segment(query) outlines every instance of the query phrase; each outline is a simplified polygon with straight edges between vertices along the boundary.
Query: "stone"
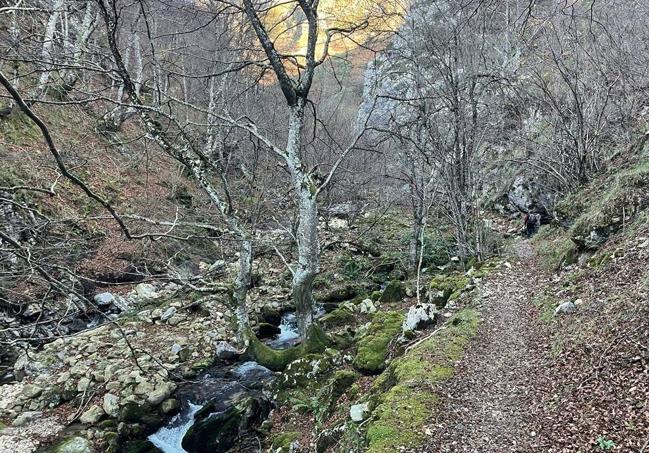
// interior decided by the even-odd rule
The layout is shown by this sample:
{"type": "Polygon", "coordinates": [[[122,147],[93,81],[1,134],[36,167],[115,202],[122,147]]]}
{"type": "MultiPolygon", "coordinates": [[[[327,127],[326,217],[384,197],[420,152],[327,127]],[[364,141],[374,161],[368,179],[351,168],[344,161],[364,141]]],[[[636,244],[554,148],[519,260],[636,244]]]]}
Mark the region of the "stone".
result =
{"type": "Polygon", "coordinates": [[[108,292],[104,292],[94,296],[94,301],[97,305],[102,306],[106,306],[110,305],[114,302],[115,298],[113,294],[108,292]]]}
{"type": "Polygon", "coordinates": [[[403,323],[402,328],[403,331],[412,331],[426,327],[432,324],[434,321],[435,316],[437,312],[437,307],[433,304],[424,303],[411,306],[403,323]]]}
{"type": "Polygon", "coordinates": [[[86,377],[82,377],[78,382],[77,387],[78,392],[82,392],[86,391],[89,387],[91,383],[90,379],[86,377]]]}
{"type": "Polygon", "coordinates": [[[167,400],[176,389],[176,385],[170,382],[164,382],[157,385],[153,391],[148,394],[147,401],[148,403],[154,406],[161,404],[165,400],[167,400]]]}
{"type": "Polygon", "coordinates": [[[219,341],[214,344],[215,354],[216,358],[220,360],[233,360],[238,358],[241,353],[233,346],[229,343],[225,341],[219,341]]]}
{"type": "Polygon", "coordinates": [[[379,301],[381,303],[392,303],[401,302],[405,295],[405,291],[403,285],[400,281],[393,280],[386,286],[381,295],[379,301]]]}
{"type": "Polygon", "coordinates": [[[177,310],[175,307],[170,307],[161,315],[160,319],[163,323],[164,322],[168,320],[176,314],[177,310]]]}
{"type": "Polygon", "coordinates": [[[41,387],[33,384],[28,384],[24,386],[22,391],[22,395],[29,399],[31,399],[36,398],[42,394],[43,390],[41,387]]]}
{"type": "Polygon", "coordinates": [[[154,286],[152,284],[144,283],[139,283],[135,288],[136,294],[140,299],[145,300],[158,299],[159,295],[156,291],[154,286]]]}
{"type": "Polygon", "coordinates": [[[191,349],[187,347],[184,347],[177,343],[174,343],[171,348],[171,352],[176,355],[177,359],[181,362],[185,362],[191,358],[191,349]]]}
{"type": "Polygon", "coordinates": [[[377,309],[374,303],[371,299],[364,299],[359,305],[359,309],[360,313],[374,313],[378,310],[377,309]]]}
{"type": "Polygon", "coordinates": [[[16,427],[20,427],[42,416],[42,412],[38,411],[29,411],[21,413],[12,423],[12,426],[16,427]]]}
{"type": "Polygon", "coordinates": [[[171,398],[162,402],[160,406],[160,410],[166,415],[171,415],[176,412],[177,412],[180,407],[178,400],[171,398]]]}
{"type": "Polygon", "coordinates": [[[80,419],[79,419],[81,423],[88,424],[92,425],[98,423],[105,414],[103,409],[97,405],[93,405],[81,415],[80,419]]]}
{"type": "Polygon", "coordinates": [[[356,404],[351,406],[350,411],[350,416],[353,422],[359,423],[366,419],[369,414],[369,403],[363,403],[361,404],[356,404]]]}
{"type": "Polygon", "coordinates": [[[133,390],[134,394],[139,395],[147,395],[153,392],[154,388],[152,384],[145,380],[143,381],[138,383],[133,390]]]}
{"type": "Polygon", "coordinates": [[[230,450],[245,431],[259,426],[267,417],[271,409],[271,402],[264,397],[246,397],[223,412],[213,412],[209,409],[209,403],[195,415],[196,422],[187,432],[182,440],[182,447],[188,451],[219,453],[224,453],[230,450]]]}
{"type": "Polygon", "coordinates": [[[108,393],[104,395],[102,408],[107,415],[113,418],[117,418],[119,411],[119,398],[113,394],[108,393]]]}
{"type": "Polygon", "coordinates": [[[558,305],[554,312],[555,316],[567,315],[576,312],[577,307],[575,303],[571,301],[561,303],[559,306],[558,305]]]}
{"type": "Polygon", "coordinates": [[[91,443],[86,439],[82,437],[77,436],[63,441],[54,448],[54,453],[93,453],[93,449],[91,443]]]}

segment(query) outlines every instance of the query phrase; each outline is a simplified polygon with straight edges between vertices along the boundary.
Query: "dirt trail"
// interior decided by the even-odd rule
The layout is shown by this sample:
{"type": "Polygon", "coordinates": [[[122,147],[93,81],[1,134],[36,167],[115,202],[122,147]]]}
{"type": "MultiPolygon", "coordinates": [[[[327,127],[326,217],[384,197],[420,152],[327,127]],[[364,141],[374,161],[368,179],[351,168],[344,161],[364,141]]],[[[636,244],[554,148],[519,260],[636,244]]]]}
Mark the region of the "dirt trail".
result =
{"type": "Polygon", "coordinates": [[[431,452],[523,452],[548,451],[540,433],[538,420],[534,417],[534,402],[538,400],[538,393],[543,386],[544,350],[540,343],[540,327],[531,303],[536,288],[540,288],[542,275],[533,261],[531,248],[527,242],[521,242],[516,245],[516,259],[512,259],[510,268],[505,265],[489,278],[482,289],[478,306],[483,319],[478,335],[457,367],[455,376],[443,388],[443,404],[439,411],[439,417],[430,428],[432,432],[431,442],[424,451],[431,452]]]}

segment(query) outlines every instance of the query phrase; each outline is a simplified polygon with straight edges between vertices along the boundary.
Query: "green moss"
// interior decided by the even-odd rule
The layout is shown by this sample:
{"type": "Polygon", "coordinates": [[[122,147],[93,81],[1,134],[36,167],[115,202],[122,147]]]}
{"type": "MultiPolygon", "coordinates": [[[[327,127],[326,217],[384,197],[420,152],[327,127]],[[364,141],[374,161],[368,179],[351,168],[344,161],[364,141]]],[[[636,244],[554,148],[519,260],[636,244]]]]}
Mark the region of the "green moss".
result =
{"type": "Polygon", "coordinates": [[[539,318],[545,323],[550,324],[554,319],[554,311],[557,305],[553,299],[549,297],[545,296],[540,296],[533,299],[533,303],[539,310],[539,318]]]}
{"type": "Polygon", "coordinates": [[[344,307],[340,307],[335,310],[325,315],[320,319],[320,323],[324,328],[328,329],[342,326],[347,325],[354,324],[356,320],[355,315],[348,309],[344,307]]]}
{"type": "Polygon", "coordinates": [[[272,446],[273,452],[277,452],[278,450],[281,452],[286,452],[290,451],[291,444],[298,440],[302,435],[298,432],[288,432],[284,433],[277,434],[272,437],[272,446]]]}
{"type": "MultiPolygon", "coordinates": [[[[649,185],[649,161],[641,163],[629,170],[612,175],[604,185],[605,191],[598,197],[593,199],[587,206],[584,211],[574,222],[570,230],[570,235],[585,248],[596,248],[612,234],[622,228],[623,224],[649,205],[649,199],[646,194],[646,190],[649,185]],[[591,232],[596,233],[596,240],[591,237],[591,232]]],[[[583,196],[584,189],[578,193],[583,196]]]]}
{"type": "Polygon", "coordinates": [[[443,308],[449,300],[457,299],[462,292],[470,282],[470,278],[459,272],[446,275],[440,274],[434,276],[429,285],[431,301],[440,308],[443,308]]]}
{"type": "Polygon", "coordinates": [[[556,271],[565,266],[576,263],[579,256],[577,247],[564,230],[554,227],[544,226],[539,233],[534,238],[532,242],[543,267],[551,271],[556,271]]]}
{"type": "Polygon", "coordinates": [[[379,302],[384,303],[394,303],[401,302],[405,296],[405,291],[403,287],[403,283],[399,281],[390,281],[383,291],[380,298],[379,297],[379,302]]]}
{"type": "Polygon", "coordinates": [[[374,373],[385,368],[390,345],[396,336],[401,332],[401,328],[404,318],[403,313],[393,312],[378,312],[374,316],[368,331],[366,335],[359,340],[358,350],[353,362],[354,367],[361,371],[366,372],[374,373]]]}
{"type": "Polygon", "coordinates": [[[416,448],[425,442],[422,426],[433,416],[438,398],[432,390],[439,383],[451,377],[453,373],[453,364],[460,359],[468,342],[475,335],[479,321],[478,313],[470,308],[457,313],[439,333],[391,363],[387,370],[377,379],[370,390],[369,397],[375,407],[367,431],[368,453],[387,453],[397,451],[403,448],[416,448]]]}
{"type": "Polygon", "coordinates": [[[269,347],[260,341],[253,333],[249,333],[250,342],[246,354],[251,359],[273,371],[281,371],[285,369],[289,363],[293,362],[306,354],[323,352],[327,347],[331,346],[332,342],[325,332],[317,325],[313,325],[309,331],[306,341],[300,345],[282,350],[276,350],[269,347]]]}

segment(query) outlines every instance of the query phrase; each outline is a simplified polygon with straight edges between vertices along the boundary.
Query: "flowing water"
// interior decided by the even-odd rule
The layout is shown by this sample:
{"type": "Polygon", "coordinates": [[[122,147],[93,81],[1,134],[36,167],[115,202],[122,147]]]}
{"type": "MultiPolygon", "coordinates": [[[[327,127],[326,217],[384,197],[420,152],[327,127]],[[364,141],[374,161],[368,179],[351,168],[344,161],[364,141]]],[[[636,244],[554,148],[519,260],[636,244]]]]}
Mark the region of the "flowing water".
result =
{"type": "MultiPolygon", "coordinates": [[[[169,421],[169,423],[147,438],[164,453],[188,453],[182,446],[182,439],[194,423],[194,416],[208,401],[217,402],[216,412],[221,412],[226,410],[242,397],[260,391],[260,387],[274,379],[274,373],[255,362],[246,362],[234,365],[218,365],[201,374],[196,382],[181,388],[175,394],[181,405],[181,411],[169,421]]],[[[287,312],[282,315],[280,326],[280,333],[266,343],[271,347],[277,349],[285,349],[298,343],[297,321],[294,312],[287,312]]],[[[324,312],[320,307],[317,316],[321,316],[324,312]]]]}

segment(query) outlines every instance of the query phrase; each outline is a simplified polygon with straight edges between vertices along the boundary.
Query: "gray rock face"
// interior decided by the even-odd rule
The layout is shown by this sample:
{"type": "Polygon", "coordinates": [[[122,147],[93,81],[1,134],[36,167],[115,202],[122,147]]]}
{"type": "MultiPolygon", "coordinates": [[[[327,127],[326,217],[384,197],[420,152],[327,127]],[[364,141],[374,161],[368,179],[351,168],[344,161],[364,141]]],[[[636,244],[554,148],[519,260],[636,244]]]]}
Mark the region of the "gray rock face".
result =
{"type": "Polygon", "coordinates": [[[559,305],[555,310],[555,316],[558,316],[571,314],[575,312],[577,308],[575,303],[571,301],[567,301],[569,302],[564,302],[559,305]]]}
{"type": "Polygon", "coordinates": [[[159,295],[156,291],[155,287],[151,284],[145,283],[140,283],[135,287],[135,291],[138,297],[143,300],[148,300],[155,299],[159,297],[159,295]]]}
{"type": "Polygon", "coordinates": [[[359,309],[360,313],[374,313],[378,310],[377,309],[374,303],[371,299],[364,299],[359,305],[359,309]]]}
{"type": "Polygon", "coordinates": [[[550,213],[555,202],[555,197],[551,191],[546,189],[536,181],[528,179],[523,176],[518,176],[512,184],[507,195],[509,202],[521,211],[527,212],[550,213]]]}
{"type": "Polygon", "coordinates": [[[369,403],[363,403],[361,404],[356,404],[351,406],[350,411],[350,416],[353,422],[359,423],[363,421],[369,414],[369,403]]]}
{"type": "Polygon", "coordinates": [[[97,305],[102,306],[106,306],[110,305],[114,302],[115,298],[113,294],[108,292],[104,292],[94,296],[94,300],[97,305]]]}
{"type": "Polygon", "coordinates": [[[407,316],[403,323],[402,328],[405,331],[409,330],[412,331],[423,328],[433,323],[438,308],[433,304],[420,304],[410,307],[407,316]]]}

